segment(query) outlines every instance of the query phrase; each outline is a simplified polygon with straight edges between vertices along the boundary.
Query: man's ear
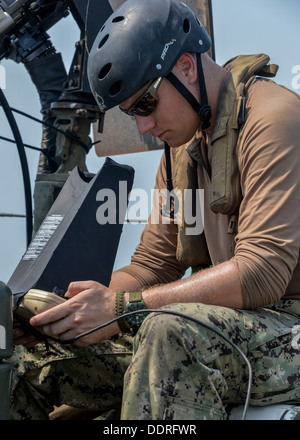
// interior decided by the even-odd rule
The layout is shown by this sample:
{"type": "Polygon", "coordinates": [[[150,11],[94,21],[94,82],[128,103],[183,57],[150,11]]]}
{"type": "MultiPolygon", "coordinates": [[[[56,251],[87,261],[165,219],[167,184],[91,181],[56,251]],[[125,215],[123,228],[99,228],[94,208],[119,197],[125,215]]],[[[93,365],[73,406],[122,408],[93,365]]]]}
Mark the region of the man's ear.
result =
{"type": "Polygon", "coordinates": [[[181,76],[183,80],[184,78],[191,86],[197,79],[197,67],[196,58],[194,54],[188,52],[183,54],[180,57],[177,61],[174,67],[174,74],[179,77],[181,76]]]}

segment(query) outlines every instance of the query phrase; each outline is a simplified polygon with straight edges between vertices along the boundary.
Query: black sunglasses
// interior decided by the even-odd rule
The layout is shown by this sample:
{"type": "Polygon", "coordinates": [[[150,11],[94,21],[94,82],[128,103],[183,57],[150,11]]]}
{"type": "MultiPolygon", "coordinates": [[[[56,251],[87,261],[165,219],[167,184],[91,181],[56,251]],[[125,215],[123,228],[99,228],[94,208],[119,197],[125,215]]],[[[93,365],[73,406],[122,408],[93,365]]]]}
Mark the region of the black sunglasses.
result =
{"type": "Polygon", "coordinates": [[[122,112],[130,116],[141,116],[145,117],[150,115],[155,109],[158,102],[157,91],[162,81],[163,77],[159,77],[153,81],[141,97],[140,97],[134,102],[132,106],[126,109],[119,107],[122,112]]]}

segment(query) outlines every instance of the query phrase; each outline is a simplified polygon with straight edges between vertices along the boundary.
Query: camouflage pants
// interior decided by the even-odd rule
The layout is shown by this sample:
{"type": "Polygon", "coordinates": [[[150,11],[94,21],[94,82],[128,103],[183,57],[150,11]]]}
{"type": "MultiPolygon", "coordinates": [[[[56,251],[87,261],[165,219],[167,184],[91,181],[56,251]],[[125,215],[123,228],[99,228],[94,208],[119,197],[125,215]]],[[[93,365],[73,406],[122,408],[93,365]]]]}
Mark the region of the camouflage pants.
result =
{"type": "MultiPolygon", "coordinates": [[[[11,417],[15,419],[40,419],[47,418],[54,405],[66,404],[93,409],[108,409],[122,404],[121,418],[125,420],[155,420],[174,419],[179,420],[226,419],[226,405],[245,402],[248,383],[248,370],[245,360],[230,344],[217,334],[199,324],[174,315],[153,312],[144,322],[135,338],[118,338],[85,348],[54,346],[50,355],[40,346],[34,350],[17,349],[14,357],[15,367],[12,397],[11,417]]],[[[165,307],[166,310],[173,310],[193,317],[216,329],[238,345],[247,356],[253,369],[251,405],[265,405],[281,402],[300,403],[300,346],[298,342],[300,318],[300,302],[284,300],[269,308],[261,308],[254,312],[199,304],[179,304],[165,307]]]]}

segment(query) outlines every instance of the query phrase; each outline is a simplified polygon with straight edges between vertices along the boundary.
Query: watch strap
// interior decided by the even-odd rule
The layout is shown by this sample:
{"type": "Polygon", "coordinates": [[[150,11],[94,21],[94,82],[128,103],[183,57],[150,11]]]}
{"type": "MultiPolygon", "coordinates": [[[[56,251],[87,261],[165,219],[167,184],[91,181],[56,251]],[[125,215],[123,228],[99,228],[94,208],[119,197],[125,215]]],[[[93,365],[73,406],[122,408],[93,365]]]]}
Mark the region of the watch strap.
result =
{"type": "MultiPolygon", "coordinates": [[[[115,299],[115,313],[116,317],[120,317],[123,313],[123,300],[125,292],[124,290],[121,290],[117,291],[115,299]]],[[[130,331],[130,329],[126,326],[125,321],[124,319],[118,319],[118,324],[119,328],[122,333],[129,333],[130,331]]]]}
{"type": "Polygon", "coordinates": [[[128,314],[125,319],[127,324],[132,330],[134,334],[136,333],[147,315],[148,315],[147,308],[144,300],[142,296],[142,291],[129,292],[129,299],[125,307],[124,314],[128,314]],[[136,312],[140,311],[141,313],[130,314],[132,312],[136,312]]]}
{"type": "Polygon", "coordinates": [[[141,302],[142,300],[142,293],[141,291],[137,291],[135,292],[130,292],[129,295],[129,301],[128,301],[129,303],[136,302],[141,302]]]}

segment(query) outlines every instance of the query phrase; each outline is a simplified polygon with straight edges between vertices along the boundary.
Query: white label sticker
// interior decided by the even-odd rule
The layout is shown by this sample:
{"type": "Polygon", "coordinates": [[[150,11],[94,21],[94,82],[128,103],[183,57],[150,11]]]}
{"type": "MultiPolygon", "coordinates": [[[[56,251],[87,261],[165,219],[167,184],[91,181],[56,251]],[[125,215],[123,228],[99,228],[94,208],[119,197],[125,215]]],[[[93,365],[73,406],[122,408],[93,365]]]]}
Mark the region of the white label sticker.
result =
{"type": "Polygon", "coordinates": [[[63,215],[58,214],[54,214],[46,217],[28,248],[26,252],[23,257],[23,260],[35,260],[39,255],[54,233],[64,217],[63,215]]]}

